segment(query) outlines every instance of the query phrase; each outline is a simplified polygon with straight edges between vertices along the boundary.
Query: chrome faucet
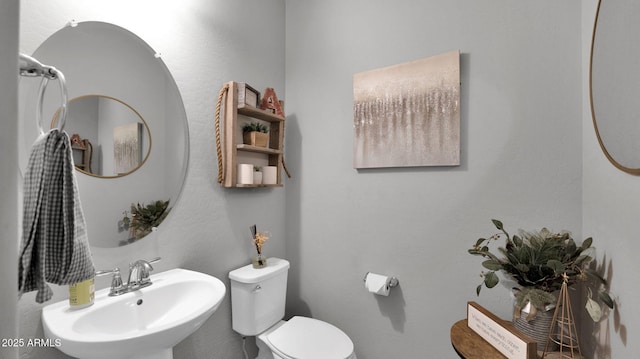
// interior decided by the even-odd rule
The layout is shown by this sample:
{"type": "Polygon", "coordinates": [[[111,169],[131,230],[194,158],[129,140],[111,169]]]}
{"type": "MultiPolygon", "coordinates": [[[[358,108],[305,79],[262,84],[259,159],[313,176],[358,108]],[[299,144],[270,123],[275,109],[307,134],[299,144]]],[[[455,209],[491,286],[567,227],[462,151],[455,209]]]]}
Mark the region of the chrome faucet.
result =
{"type": "Polygon", "coordinates": [[[141,259],[129,264],[129,273],[127,283],[123,283],[119,268],[116,268],[112,270],[101,270],[96,272],[96,276],[99,276],[113,273],[113,276],[109,296],[116,296],[140,289],[151,285],[152,283],[150,279],[150,273],[153,269],[152,263],[156,263],[162,259],[158,257],[148,261],[141,259]]]}
{"type": "Polygon", "coordinates": [[[129,269],[129,273],[127,285],[130,291],[136,290],[148,286],[152,284],[149,277],[150,273],[153,269],[151,263],[157,263],[161,258],[156,258],[150,261],[138,260],[130,264],[129,269]]]}

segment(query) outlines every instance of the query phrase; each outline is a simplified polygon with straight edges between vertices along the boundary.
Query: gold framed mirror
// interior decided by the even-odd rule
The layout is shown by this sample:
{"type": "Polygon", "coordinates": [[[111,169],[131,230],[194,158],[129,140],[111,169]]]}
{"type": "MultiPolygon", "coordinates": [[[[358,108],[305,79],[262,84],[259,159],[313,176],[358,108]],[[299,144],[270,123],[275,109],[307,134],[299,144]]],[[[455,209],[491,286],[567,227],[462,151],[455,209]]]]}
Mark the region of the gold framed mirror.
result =
{"type": "Polygon", "coordinates": [[[635,0],[600,0],[597,7],[591,43],[589,88],[592,119],[599,144],[607,159],[617,168],[629,174],[640,175],[640,103],[636,98],[640,92],[640,71],[638,71],[637,62],[640,57],[640,45],[636,38],[640,30],[640,23],[636,20],[640,14],[640,3],[635,0]]]}
{"type": "MultiPolygon", "coordinates": [[[[65,130],[70,133],[74,163],[77,170],[88,175],[103,178],[111,178],[129,175],[143,166],[151,153],[152,137],[149,127],[143,117],[130,105],[114,97],[103,95],[84,95],[69,100],[65,130]]],[[[51,128],[56,128],[60,110],[59,108],[51,122],[51,128]]]]}

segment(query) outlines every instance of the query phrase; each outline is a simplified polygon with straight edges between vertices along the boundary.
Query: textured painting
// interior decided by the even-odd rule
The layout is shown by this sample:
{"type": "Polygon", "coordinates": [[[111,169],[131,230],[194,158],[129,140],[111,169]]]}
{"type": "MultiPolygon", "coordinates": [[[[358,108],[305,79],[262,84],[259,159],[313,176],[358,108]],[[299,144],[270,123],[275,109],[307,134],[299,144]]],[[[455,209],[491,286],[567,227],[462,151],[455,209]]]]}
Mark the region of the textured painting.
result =
{"type": "Polygon", "coordinates": [[[360,168],[432,166],[454,166],[460,164],[460,55],[458,50],[452,52],[376,70],[355,74],[353,79],[354,93],[354,168],[360,168]]]}
{"type": "Polygon", "coordinates": [[[114,127],[113,133],[114,145],[114,160],[115,174],[124,174],[130,172],[139,166],[141,160],[142,148],[142,124],[137,122],[114,127]]]}

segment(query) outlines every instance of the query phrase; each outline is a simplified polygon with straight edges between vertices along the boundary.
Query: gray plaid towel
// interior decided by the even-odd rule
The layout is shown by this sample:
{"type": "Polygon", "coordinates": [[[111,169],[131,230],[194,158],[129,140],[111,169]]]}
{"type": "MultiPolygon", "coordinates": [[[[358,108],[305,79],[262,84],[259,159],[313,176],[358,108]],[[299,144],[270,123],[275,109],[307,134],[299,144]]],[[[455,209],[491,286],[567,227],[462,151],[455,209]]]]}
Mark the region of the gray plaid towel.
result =
{"type": "Polygon", "coordinates": [[[19,297],[25,292],[37,290],[36,301],[42,303],[51,299],[53,293],[46,282],[62,285],[74,284],[91,278],[95,272],[87,239],[84,216],[79,199],[69,138],[65,132],[54,129],[37,139],[33,146],[24,180],[24,200],[23,233],[19,265],[19,297]]]}

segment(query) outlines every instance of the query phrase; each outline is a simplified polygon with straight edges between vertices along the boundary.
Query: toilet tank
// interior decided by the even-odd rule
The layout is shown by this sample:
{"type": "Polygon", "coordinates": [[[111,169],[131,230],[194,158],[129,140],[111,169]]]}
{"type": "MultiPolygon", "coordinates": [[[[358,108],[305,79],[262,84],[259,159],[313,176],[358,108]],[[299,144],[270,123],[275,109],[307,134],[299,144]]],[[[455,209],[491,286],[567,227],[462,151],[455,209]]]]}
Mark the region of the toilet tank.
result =
{"type": "Polygon", "coordinates": [[[268,258],[266,267],[256,269],[250,264],[232,271],[228,274],[231,282],[232,318],[233,330],[245,336],[254,336],[264,331],[282,319],[284,315],[289,262],[283,259],[275,258],[268,258]]]}

